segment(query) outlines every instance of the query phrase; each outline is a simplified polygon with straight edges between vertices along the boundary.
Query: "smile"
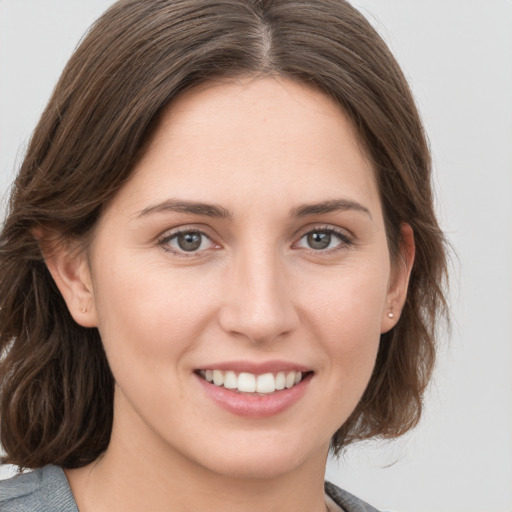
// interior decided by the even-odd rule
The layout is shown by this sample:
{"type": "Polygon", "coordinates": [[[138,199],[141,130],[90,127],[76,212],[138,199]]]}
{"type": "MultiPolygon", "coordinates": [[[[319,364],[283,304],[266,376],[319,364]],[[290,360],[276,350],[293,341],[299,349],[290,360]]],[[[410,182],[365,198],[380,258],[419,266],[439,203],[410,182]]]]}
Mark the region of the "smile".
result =
{"type": "Polygon", "coordinates": [[[266,373],[258,375],[247,372],[243,372],[237,373],[231,370],[225,371],[219,369],[199,370],[197,373],[206,381],[220,387],[237,392],[265,395],[292,388],[301,382],[304,376],[303,372],[299,371],[283,371],[275,373],[266,373]]]}

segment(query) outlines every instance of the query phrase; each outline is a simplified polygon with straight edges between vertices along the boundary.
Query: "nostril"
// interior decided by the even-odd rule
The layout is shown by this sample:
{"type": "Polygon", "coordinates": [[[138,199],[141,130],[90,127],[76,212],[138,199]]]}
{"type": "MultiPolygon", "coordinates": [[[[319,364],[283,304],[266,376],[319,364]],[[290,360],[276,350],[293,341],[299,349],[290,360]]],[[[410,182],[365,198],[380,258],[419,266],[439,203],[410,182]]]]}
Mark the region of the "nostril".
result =
{"type": "Polygon", "coordinates": [[[299,323],[299,318],[292,306],[282,304],[278,307],[272,308],[267,307],[263,308],[250,307],[240,299],[238,304],[223,308],[219,314],[219,324],[224,331],[238,337],[245,338],[253,343],[260,343],[271,342],[293,331],[299,323]]]}

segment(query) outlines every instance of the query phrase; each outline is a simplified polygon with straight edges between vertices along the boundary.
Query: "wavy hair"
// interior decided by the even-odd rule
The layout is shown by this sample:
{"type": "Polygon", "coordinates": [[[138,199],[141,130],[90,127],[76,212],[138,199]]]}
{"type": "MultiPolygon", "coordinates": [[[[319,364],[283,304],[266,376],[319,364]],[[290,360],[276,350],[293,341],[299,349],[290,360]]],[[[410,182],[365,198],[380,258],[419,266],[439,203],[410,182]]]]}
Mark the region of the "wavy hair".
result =
{"type": "Polygon", "coordinates": [[[355,411],[332,438],[332,449],[337,453],[351,442],[376,436],[395,437],[415,426],[421,414],[422,396],[434,368],[436,328],[445,310],[446,242],[435,217],[431,185],[431,158],[421,122],[404,75],[384,42],[364,17],[344,0],[123,0],[113,5],[91,28],[68,63],[37,126],[12,189],[8,210],[0,235],[0,433],[6,462],[33,469],[50,463],[70,468],[82,466],[97,458],[108,445],[112,428],[114,384],[98,331],[75,323],[50,275],[34,233],[39,229],[54,233],[59,240],[87,243],[104,208],[127,180],[166,106],[184,91],[210,80],[250,75],[287,77],[318,89],[335,100],[349,116],[373,165],[381,197],[389,247],[395,264],[399,254],[401,222],[408,222],[414,231],[416,252],[406,303],[396,327],[382,335],[375,369],[367,388],[355,411]]]}

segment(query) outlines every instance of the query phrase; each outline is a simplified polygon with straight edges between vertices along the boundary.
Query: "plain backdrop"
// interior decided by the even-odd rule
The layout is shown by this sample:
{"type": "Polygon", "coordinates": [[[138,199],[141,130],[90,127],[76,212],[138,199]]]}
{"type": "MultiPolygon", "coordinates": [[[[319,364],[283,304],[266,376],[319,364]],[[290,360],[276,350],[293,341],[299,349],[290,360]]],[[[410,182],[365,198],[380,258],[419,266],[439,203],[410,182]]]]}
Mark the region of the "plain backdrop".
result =
{"type": "MultiPolygon", "coordinates": [[[[428,395],[424,417],[419,427],[403,439],[392,443],[372,442],[350,448],[340,462],[330,461],[326,477],[384,510],[399,512],[512,512],[512,64],[512,0],[356,0],[352,3],[361,9],[388,42],[402,66],[414,92],[430,138],[434,159],[438,213],[453,247],[451,307],[454,315],[452,337],[444,336],[435,378],[428,395]]],[[[111,4],[112,0],[0,0],[0,196],[5,197],[31,132],[69,55],[90,23],[111,4]]],[[[0,468],[3,478],[13,472],[11,468],[0,468]]]]}

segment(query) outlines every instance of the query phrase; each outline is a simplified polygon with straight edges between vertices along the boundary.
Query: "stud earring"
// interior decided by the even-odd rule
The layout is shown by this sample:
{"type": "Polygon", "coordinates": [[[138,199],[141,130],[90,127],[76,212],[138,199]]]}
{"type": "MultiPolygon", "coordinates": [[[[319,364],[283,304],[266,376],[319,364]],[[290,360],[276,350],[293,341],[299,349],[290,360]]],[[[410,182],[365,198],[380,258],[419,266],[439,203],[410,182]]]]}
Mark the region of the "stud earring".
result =
{"type": "Polygon", "coordinates": [[[391,312],[390,311],[387,315],[389,319],[390,317],[390,319],[394,318],[395,315],[391,312]]]}
{"type": "Polygon", "coordinates": [[[87,306],[85,307],[80,309],[81,314],[82,313],[86,313],[88,309],[87,306]]]}

